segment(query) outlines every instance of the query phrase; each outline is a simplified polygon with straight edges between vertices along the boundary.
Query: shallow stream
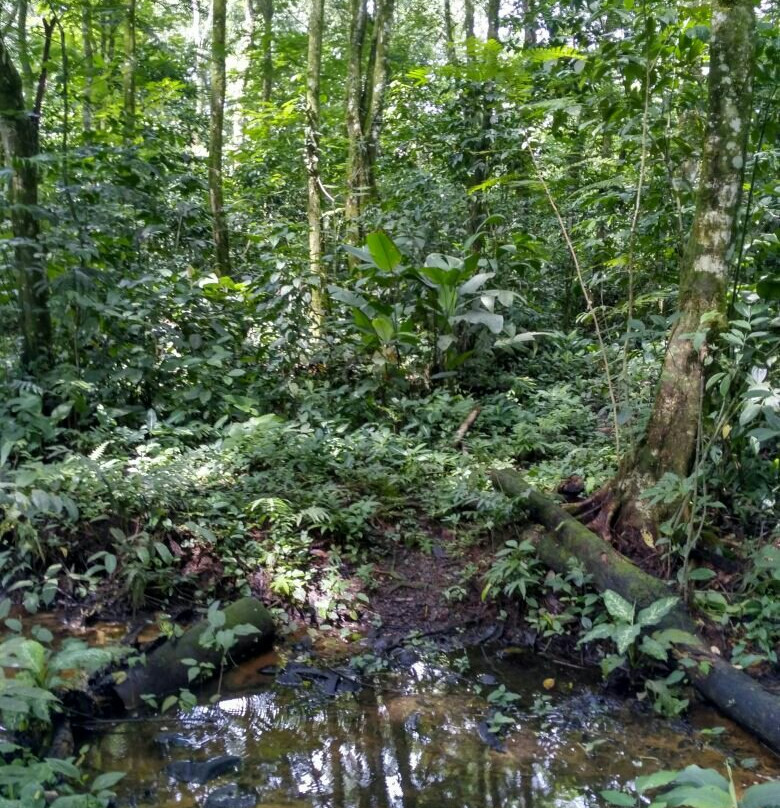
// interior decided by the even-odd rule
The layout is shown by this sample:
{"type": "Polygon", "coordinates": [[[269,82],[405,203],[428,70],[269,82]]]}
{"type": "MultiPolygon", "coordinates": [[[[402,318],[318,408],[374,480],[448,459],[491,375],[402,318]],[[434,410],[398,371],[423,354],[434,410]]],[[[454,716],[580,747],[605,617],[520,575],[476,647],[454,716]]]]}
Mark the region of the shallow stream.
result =
{"type": "Polygon", "coordinates": [[[118,788],[122,805],[190,808],[194,806],[223,806],[278,808],[496,808],[604,805],[601,789],[619,789],[638,775],[694,763],[725,772],[725,758],[748,763],[735,769],[735,780],[744,786],[766,775],[778,775],[777,760],[715,712],[700,707],[687,722],[668,722],[634,701],[605,696],[597,677],[520,652],[497,660],[478,651],[405,660],[404,669],[380,676],[358,692],[329,696],[309,681],[295,687],[278,683],[268,667],[279,663],[272,655],[248,662],[224,678],[220,699],[184,714],[96,725],[90,762],[96,770],[129,772],[118,788]],[[491,708],[486,697],[501,685],[520,697],[516,702],[518,724],[506,734],[501,752],[485,742],[483,721],[491,708]],[[238,769],[200,785],[177,781],[165,770],[173,761],[201,761],[232,754],[242,759],[238,769]],[[229,784],[235,784],[235,803],[218,801],[229,784]],[[174,745],[158,742],[169,733],[178,735],[174,745]],[[712,727],[727,727],[722,734],[711,734],[712,727]]]}

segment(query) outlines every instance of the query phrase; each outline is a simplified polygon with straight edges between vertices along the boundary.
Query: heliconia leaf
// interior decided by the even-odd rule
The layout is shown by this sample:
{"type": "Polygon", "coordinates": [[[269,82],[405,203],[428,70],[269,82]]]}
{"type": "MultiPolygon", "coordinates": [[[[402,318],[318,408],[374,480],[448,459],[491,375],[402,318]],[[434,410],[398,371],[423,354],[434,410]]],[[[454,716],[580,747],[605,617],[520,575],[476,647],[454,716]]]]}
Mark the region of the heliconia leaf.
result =
{"type": "Polygon", "coordinates": [[[374,263],[382,270],[388,272],[392,270],[401,263],[402,257],[400,252],[392,240],[383,231],[376,231],[367,235],[366,241],[367,246],[374,263]]]}
{"type": "Polygon", "coordinates": [[[383,315],[380,315],[371,320],[371,324],[380,340],[384,343],[388,343],[391,342],[395,334],[395,328],[391,319],[383,315]]]}
{"type": "Polygon", "coordinates": [[[454,322],[463,321],[475,324],[485,325],[492,333],[497,334],[502,332],[504,320],[503,316],[485,311],[471,311],[454,318],[454,322]]]}
{"type": "Polygon", "coordinates": [[[488,271],[487,273],[478,273],[466,281],[461,285],[459,290],[461,294],[472,294],[476,292],[489,280],[496,274],[488,271]]]}

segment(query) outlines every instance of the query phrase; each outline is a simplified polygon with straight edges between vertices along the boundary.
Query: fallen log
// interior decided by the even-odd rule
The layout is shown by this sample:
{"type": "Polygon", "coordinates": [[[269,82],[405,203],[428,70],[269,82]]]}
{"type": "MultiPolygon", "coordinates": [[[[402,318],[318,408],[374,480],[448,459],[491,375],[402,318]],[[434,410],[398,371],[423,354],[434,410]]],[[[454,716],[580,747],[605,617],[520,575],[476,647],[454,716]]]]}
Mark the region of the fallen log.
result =
{"type": "MultiPolygon", "coordinates": [[[[529,515],[546,529],[536,539],[537,552],[541,560],[556,571],[566,571],[571,560],[575,559],[582,563],[600,591],[611,589],[641,608],[671,594],[667,584],[643,571],[561,508],[558,504],[541,494],[528,484],[521,474],[511,469],[501,469],[488,472],[494,486],[508,495],[522,500],[529,515]]],[[[699,636],[697,625],[681,601],[661,622],[660,626],[678,628],[699,638],[697,644],[684,647],[686,652],[699,663],[687,672],[697,691],[724,713],[763,741],[776,752],[780,754],[780,699],[768,691],[752,678],[710,651],[707,643],[699,636]]]]}
{"type": "Polygon", "coordinates": [[[266,650],[271,644],[275,630],[273,619],[267,609],[255,598],[245,597],[224,608],[224,623],[219,630],[231,630],[242,625],[252,626],[257,631],[237,636],[224,661],[222,649],[211,645],[202,645],[200,641],[210,624],[204,619],[189,629],[180,638],[168,640],[148,655],[145,664],[137,665],[123,672],[124,678],[113,685],[113,690],[121,700],[126,710],[134,710],[143,703],[142,696],[148,695],[160,697],[175,693],[189,685],[189,665],[182,662],[187,659],[195,660],[199,665],[212,666],[214,673],[218,674],[223,663],[232,665],[266,650]]]}

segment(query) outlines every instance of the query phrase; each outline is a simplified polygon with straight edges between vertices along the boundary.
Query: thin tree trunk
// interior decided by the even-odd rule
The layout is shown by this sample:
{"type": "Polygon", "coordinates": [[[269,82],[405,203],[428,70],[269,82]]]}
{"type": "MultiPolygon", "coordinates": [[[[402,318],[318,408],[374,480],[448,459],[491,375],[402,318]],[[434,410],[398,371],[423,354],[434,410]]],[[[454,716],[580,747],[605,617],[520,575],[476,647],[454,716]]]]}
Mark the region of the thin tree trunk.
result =
{"type": "Polygon", "coordinates": [[[208,168],[209,196],[212,219],[212,228],[215,247],[216,268],[220,275],[231,275],[231,270],[227,224],[224,210],[222,166],[223,162],[223,136],[226,77],[225,59],[226,55],[226,0],[213,0],[212,11],[211,72],[210,103],[210,130],[208,168]]]}
{"type": "Polygon", "coordinates": [[[456,51],[454,41],[454,31],[451,4],[451,0],[444,0],[443,7],[445,43],[448,64],[455,64],[457,61],[456,51]]]}
{"type": "Polygon", "coordinates": [[[30,112],[26,109],[22,77],[11,60],[3,42],[0,38],[0,134],[7,163],[12,172],[9,195],[12,234],[15,240],[14,253],[14,267],[20,307],[20,327],[22,338],[21,363],[26,369],[45,368],[51,360],[52,327],[49,309],[49,288],[47,272],[39,242],[40,230],[38,220],[34,212],[38,202],[38,175],[34,159],[39,153],[39,123],[46,78],[46,66],[54,23],[45,23],[45,39],[42,70],[34,109],[30,112]]]}
{"type": "Polygon", "coordinates": [[[470,61],[474,58],[473,49],[468,43],[475,38],[474,8],[474,0],[465,0],[464,7],[464,29],[466,40],[467,59],[470,61]]]}
{"type": "Polygon", "coordinates": [[[273,0],[260,0],[260,10],[263,18],[262,51],[262,73],[263,77],[262,90],[262,102],[270,103],[272,96],[274,72],[273,67],[273,21],[274,9],[273,0]]]}
{"type": "Polygon", "coordinates": [[[312,316],[315,333],[321,333],[324,320],[324,291],[326,280],[322,262],[322,232],[320,188],[321,184],[319,164],[320,158],[319,136],[320,118],[320,85],[324,8],[324,0],[311,0],[308,35],[307,90],[306,99],[305,154],[308,183],[308,207],[309,251],[310,271],[317,284],[312,287],[312,316]]]}
{"type": "Polygon", "coordinates": [[[377,194],[375,165],[378,155],[384,108],[385,95],[389,73],[389,54],[388,47],[392,27],[394,8],[394,0],[377,0],[372,47],[373,58],[370,64],[371,70],[366,79],[366,93],[367,97],[363,127],[366,143],[366,173],[367,195],[369,199],[375,199],[377,194]]]}
{"type": "Polygon", "coordinates": [[[709,82],[709,109],[695,215],[688,245],[682,260],[679,295],[679,318],[671,333],[653,409],[646,433],[633,457],[625,463],[616,483],[622,505],[617,525],[628,529],[640,525],[646,529],[668,514],[668,509],[657,509],[641,499],[640,494],[668,472],[684,477],[690,473],[696,452],[704,385],[704,361],[709,350],[710,332],[725,325],[727,272],[734,246],[751,112],[755,17],[753,0],[715,0],[712,7],[709,82]]]}
{"type": "Polygon", "coordinates": [[[362,65],[367,21],[366,0],[350,0],[350,25],[349,52],[347,74],[346,121],[348,141],[347,172],[347,189],[345,206],[346,229],[348,242],[354,245],[360,244],[361,236],[360,218],[362,210],[362,198],[365,191],[366,175],[366,146],[362,129],[361,112],[363,89],[362,65]]]}
{"type": "Polygon", "coordinates": [[[82,120],[84,132],[89,133],[92,129],[92,117],[94,70],[94,49],[92,35],[92,12],[90,0],[84,0],[81,22],[82,32],[82,43],[84,55],[84,70],[85,82],[82,106],[82,120]]]}
{"type": "Polygon", "coordinates": [[[498,41],[499,37],[500,0],[488,0],[487,9],[487,20],[488,24],[487,39],[498,41]]]}
{"type": "Polygon", "coordinates": [[[128,0],[127,10],[125,18],[124,44],[123,83],[123,125],[125,142],[131,142],[135,135],[136,119],[136,84],[135,77],[136,55],[136,0],[128,0]]]}
{"type": "Polygon", "coordinates": [[[521,0],[520,5],[523,22],[523,29],[524,33],[523,48],[531,48],[536,46],[537,42],[536,28],[537,24],[535,17],[535,11],[532,0],[521,0]]]}
{"type": "Polygon", "coordinates": [[[18,0],[17,15],[17,39],[23,91],[23,97],[31,103],[32,101],[34,88],[34,80],[29,51],[29,45],[27,33],[27,20],[29,4],[28,0],[18,0]]]}

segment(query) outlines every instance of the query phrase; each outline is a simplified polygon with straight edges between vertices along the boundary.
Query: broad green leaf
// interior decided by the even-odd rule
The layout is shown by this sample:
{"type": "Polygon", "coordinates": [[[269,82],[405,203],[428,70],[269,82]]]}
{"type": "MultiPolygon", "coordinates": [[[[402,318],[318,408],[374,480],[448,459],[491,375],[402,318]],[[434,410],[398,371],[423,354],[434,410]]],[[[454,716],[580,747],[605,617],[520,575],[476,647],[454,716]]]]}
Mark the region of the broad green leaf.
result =
{"type": "Polygon", "coordinates": [[[453,274],[450,269],[436,266],[425,266],[418,271],[421,279],[427,286],[435,288],[442,286],[452,286],[454,282],[453,279],[453,274]]]}
{"type": "Polygon", "coordinates": [[[610,655],[601,660],[600,666],[602,671],[602,675],[606,678],[616,669],[622,665],[626,661],[624,656],[616,655],[610,655]]]}
{"type": "Polygon", "coordinates": [[[364,263],[370,264],[374,261],[371,254],[368,250],[348,245],[343,245],[343,249],[351,255],[357,258],[364,263]]]}
{"type": "Polygon", "coordinates": [[[653,632],[652,637],[661,643],[666,643],[696,646],[701,644],[700,639],[694,635],[681,629],[669,628],[653,632]]]}
{"type": "Polygon", "coordinates": [[[602,790],[600,793],[603,799],[612,805],[621,806],[625,808],[635,805],[636,801],[634,797],[624,792],[613,790],[602,790]]]}
{"type": "Polygon", "coordinates": [[[391,343],[395,335],[395,328],[392,320],[384,315],[380,315],[371,320],[371,325],[382,343],[386,344],[391,343]]]}
{"type": "Polygon", "coordinates": [[[606,590],[603,596],[604,602],[608,612],[612,617],[621,622],[631,624],[634,620],[634,606],[617,593],[612,590],[606,590]]]}
{"type": "Polygon", "coordinates": [[[454,335],[445,334],[438,337],[437,342],[437,346],[440,351],[444,352],[448,350],[456,341],[454,335]]]}
{"type": "Polygon", "coordinates": [[[658,788],[673,783],[678,774],[678,771],[662,770],[649,775],[637,777],[635,783],[637,791],[641,794],[648,790],[658,788]]]}
{"type": "Polygon", "coordinates": [[[727,792],[729,787],[728,780],[716,770],[708,768],[706,769],[694,764],[687,767],[679,773],[675,780],[676,783],[683,785],[712,786],[727,792]]]}
{"type": "Polygon", "coordinates": [[[641,630],[641,626],[636,625],[625,625],[617,627],[614,633],[613,638],[617,646],[618,654],[624,654],[637,638],[641,630]]]}
{"type": "Polygon", "coordinates": [[[329,294],[332,299],[350,306],[358,308],[365,306],[367,302],[365,297],[350,290],[335,286],[329,286],[328,289],[329,294]]]}
{"type": "Polygon", "coordinates": [[[79,779],[81,775],[80,769],[70,761],[64,759],[54,758],[46,758],[46,762],[53,771],[66,777],[73,779],[79,779]]]}
{"type": "Polygon", "coordinates": [[[578,645],[587,643],[596,640],[611,637],[615,627],[611,624],[603,623],[596,626],[588,632],[578,641],[578,645]]]}
{"type": "Polygon", "coordinates": [[[649,626],[657,624],[664,617],[675,607],[679,600],[675,595],[669,597],[660,599],[640,611],[637,617],[637,623],[641,626],[649,626]]]}
{"type": "Polygon", "coordinates": [[[368,234],[366,240],[368,249],[375,264],[382,270],[388,272],[393,270],[401,262],[402,257],[400,252],[392,240],[383,231],[378,231],[368,234]]]}
{"type": "Polygon", "coordinates": [[[642,653],[652,657],[660,661],[666,661],[668,655],[666,650],[663,645],[651,637],[645,635],[642,639],[639,649],[642,653]]]}
{"type": "Polygon", "coordinates": [[[662,799],[671,808],[677,808],[677,806],[689,806],[689,808],[734,808],[728,791],[713,785],[682,785],[663,794],[662,799]]]}
{"type": "Polygon", "coordinates": [[[94,780],[91,786],[92,792],[96,792],[111,788],[127,775],[125,772],[118,772],[107,772],[100,775],[94,780]]]}
{"type": "Polygon", "coordinates": [[[474,324],[484,325],[494,334],[498,334],[502,332],[504,321],[503,316],[485,311],[471,311],[453,318],[455,322],[465,321],[474,324]]]}
{"type": "Polygon", "coordinates": [[[745,791],[740,804],[741,808],[780,808],[780,781],[774,781],[753,785],[745,791]]]}
{"type": "Polygon", "coordinates": [[[492,272],[486,273],[478,273],[461,285],[459,289],[460,294],[464,295],[476,293],[485,283],[496,274],[492,272]]]}

